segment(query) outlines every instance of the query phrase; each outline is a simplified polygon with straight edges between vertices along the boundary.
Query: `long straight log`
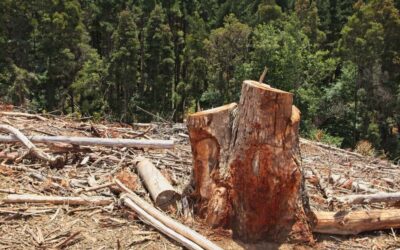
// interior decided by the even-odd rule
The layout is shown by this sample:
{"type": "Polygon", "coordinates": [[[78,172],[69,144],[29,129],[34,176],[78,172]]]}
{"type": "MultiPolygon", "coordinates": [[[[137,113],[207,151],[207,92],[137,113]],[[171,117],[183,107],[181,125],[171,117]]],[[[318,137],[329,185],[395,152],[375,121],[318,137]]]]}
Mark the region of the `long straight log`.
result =
{"type": "MultiPolygon", "coordinates": [[[[82,137],[55,136],[38,136],[28,136],[28,139],[33,142],[46,143],[68,143],[76,145],[97,146],[122,147],[152,148],[169,149],[174,147],[174,140],[142,140],[132,139],[110,138],[82,137]]],[[[15,142],[20,141],[14,136],[0,136],[0,142],[15,142]]]]}
{"type": "Polygon", "coordinates": [[[194,242],[203,248],[209,250],[223,250],[221,248],[203,236],[191,229],[165,215],[154,207],[149,204],[134,193],[118,180],[114,180],[121,189],[122,189],[127,193],[127,197],[153,217],[158,220],[166,226],[185,237],[190,240],[194,242]]]}
{"type": "Polygon", "coordinates": [[[168,181],[161,173],[152,163],[151,161],[143,157],[138,157],[134,160],[137,162],[136,167],[139,175],[143,181],[152,198],[156,205],[162,209],[166,209],[170,205],[174,203],[180,196],[168,181]]]}
{"type": "Polygon", "coordinates": [[[74,197],[52,196],[44,196],[28,194],[10,194],[0,201],[7,203],[48,203],[56,205],[65,205],[63,204],[70,205],[110,205],[113,201],[112,199],[100,196],[80,197],[74,197]]]}
{"type": "Polygon", "coordinates": [[[181,244],[185,247],[191,250],[200,250],[204,249],[202,248],[195,243],[189,240],[173,230],[166,226],[158,220],[153,217],[139,206],[132,201],[128,196],[122,196],[121,199],[125,205],[132,209],[134,211],[138,214],[140,218],[142,218],[145,223],[150,225],[152,226],[164,234],[168,236],[181,244]]]}
{"type": "Polygon", "coordinates": [[[390,202],[395,202],[400,201],[400,192],[388,193],[384,192],[380,192],[380,193],[361,195],[349,195],[338,197],[337,198],[338,201],[343,203],[350,204],[367,204],[381,202],[389,203],[390,202]]]}
{"type": "Polygon", "coordinates": [[[326,234],[351,235],[355,235],[362,232],[395,228],[400,228],[400,209],[387,209],[383,210],[354,211],[326,212],[315,211],[316,221],[312,230],[314,232],[326,234]]]}

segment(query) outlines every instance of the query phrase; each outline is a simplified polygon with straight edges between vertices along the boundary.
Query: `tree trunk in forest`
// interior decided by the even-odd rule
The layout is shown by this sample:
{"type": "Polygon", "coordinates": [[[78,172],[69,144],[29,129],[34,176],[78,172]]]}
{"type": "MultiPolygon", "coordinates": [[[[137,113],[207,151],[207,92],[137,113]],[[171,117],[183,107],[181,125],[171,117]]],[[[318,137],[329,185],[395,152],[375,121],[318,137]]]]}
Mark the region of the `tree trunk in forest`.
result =
{"type": "Polygon", "coordinates": [[[300,118],[300,111],[292,105],[293,97],[291,93],[285,92],[254,81],[244,81],[239,104],[234,103],[190,115],[187,120],[194,161],[193,178],[195,189],[194,196],[197,200],[196,211],[210,225],[227,227],[232,229],[235,237],[245,241],[270,240],[280,242],[288,239],[292,241],[303,242],[313,242],[312,234],[307,222],[302,199],[302,175],[298,160],[299,154],[298,129],[300,118]]]}

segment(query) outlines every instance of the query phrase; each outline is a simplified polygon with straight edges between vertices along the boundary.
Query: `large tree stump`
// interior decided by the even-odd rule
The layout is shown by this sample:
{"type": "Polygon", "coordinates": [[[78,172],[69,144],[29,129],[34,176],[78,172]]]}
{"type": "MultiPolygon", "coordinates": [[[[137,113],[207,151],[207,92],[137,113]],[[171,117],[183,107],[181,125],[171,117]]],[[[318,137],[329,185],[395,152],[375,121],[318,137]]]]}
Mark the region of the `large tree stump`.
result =
{"type": "Polygon", "coordinates": [[[285,92],[254,81],[244,81],[239,105],[234,103],[190,115],[187,120],[194,161],[193,180],[195,191],[193,195],[197,198],[196,211],[210,225],[227,227],[232,229],[235,237],[245,241],[270,240],[280,242],[288,239],[294,241],[312,241],[312,234],[307,222],[303,207],[302,194],[302,174],[297,158],[299,154],[298,129],[300,118],[300,111],[292,105],[293,97],[291,93],[285,92]]]}

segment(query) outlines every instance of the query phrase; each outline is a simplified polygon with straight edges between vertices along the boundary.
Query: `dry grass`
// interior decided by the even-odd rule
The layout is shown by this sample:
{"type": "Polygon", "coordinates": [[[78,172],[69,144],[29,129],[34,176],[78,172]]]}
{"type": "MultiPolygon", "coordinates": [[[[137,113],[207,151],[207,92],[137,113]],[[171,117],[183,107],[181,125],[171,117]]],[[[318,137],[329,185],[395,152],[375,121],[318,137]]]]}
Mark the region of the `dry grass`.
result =
{"type": "Polygon", "coordinates": [[[375,150],[373,146],[369,141],[365,140],[361,140],[356,144],[355,151],[360,154],[364,156],[369,156],[371,157],[375,155],[375,150]]]}

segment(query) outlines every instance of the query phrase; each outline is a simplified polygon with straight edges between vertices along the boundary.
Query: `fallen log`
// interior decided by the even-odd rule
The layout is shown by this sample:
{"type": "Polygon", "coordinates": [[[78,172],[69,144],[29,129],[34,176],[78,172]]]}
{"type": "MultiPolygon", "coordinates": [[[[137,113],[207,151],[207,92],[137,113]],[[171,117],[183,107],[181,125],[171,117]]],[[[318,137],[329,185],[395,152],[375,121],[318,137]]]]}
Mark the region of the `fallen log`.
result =
{"type": "Polygon", "coordinates": [[[51,166],[56,167],[60,167],[64,165],[64,158],[61,156],[53,157],[42,151],[38,148],[23,134],[17,129],[13,127],[8,125],[0,124],[0,130],[5,131],[12,134],[12,136],[8,136],[15,139],[15,141],[19,141],[25,145],[28,149],[29,151],[28,153],[41,160],[48,162],[51,166]]]}
{"type": "Polygon", "coordinates": [[[382,202],[387,203],[400,201],[400,192],[388,193],[384,192],[381,192],[373,194],[357,195],[350,195],[338,197],[336,198],[338,202],[344,203],[347,204],[368,204],[382,202]]]}
{"type": "Polygon", "coordinates": [[[74,197],[52,196],[44,196],[28,194],[9,194],[4,199],[0,200],[5,203],[48,203],[56,205],[107,205],[112,204],[113,200],[109,198],[100,196],[80,197],[74,197]]]}
{"type": "MultiPolygon", "coordinates": [[[[191,229],[178,222],[167,216],[157,209],[149,204],[134,193],[118,180],[115,180],[118,186],[127,193],[127,197],[135,204],[145,211],[150,215],[172,230],[190,240],[197,244],[201,247],[208,250],[223,250],[221,248],[203,236],[191,229]]],[[[125,199],[121,201],[127,201],[125,199]]]]}
{"type": "MultiPolygon", "coordinates": [[[[54,136],[36,136],[28,136],[29,140],[33,142],[46,143],[69,143],[75,145],[97,146],[120,147],[125,147],[148,148],[154,148],[167,149],[174,148],[174,140],[143,140],[133,139],[111,138],[83,137],[54,136]]],[[[0,136],[0,142],[15,142],[19,141],[17,137],[13,136],[0,136]]]]}
{"type": "Polygon", "coordinates": [[[143,157],[138,157],[134,160],[136,163],[136,167],[139,175],[143,181],[152,198],[156,205],[162,209],[167,209],[171,205],[175,203],[180,197],[180,196],[168,181],[161,173],[152,163],[151,161],[143,157]]]}
{"type": "Polygon", "coordinates": [[[316,211],[314,212],[316,219],[315,224],[312,230],[314,232],[326,234],[351,235],[355,235],[362,232],[395,228],[400,228],[400,209],[387,209],[383,210],[354,211],[326,212],[316,211]]]}
{"type": "Polygon", "coordinates": [[[195,190],[193,194],[197,202],[195,212],[213,227],[226,227],[231,228],[235,237],[247,242],[262,240],[281,242],[288,239],[295,242],[308,242],[313,241],[311,230],[308,224],[303,205],[302,173],[299,157],[298,129],[300,120],[300,112],[293,104],[293,94],[253,81],[244,81],[239,104],[234,103],[213,109],[195,113],[188,117],[187,123],[193,155],[193,181],[195,190]]]}

